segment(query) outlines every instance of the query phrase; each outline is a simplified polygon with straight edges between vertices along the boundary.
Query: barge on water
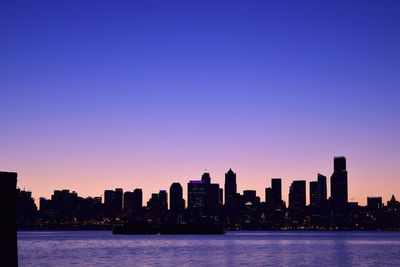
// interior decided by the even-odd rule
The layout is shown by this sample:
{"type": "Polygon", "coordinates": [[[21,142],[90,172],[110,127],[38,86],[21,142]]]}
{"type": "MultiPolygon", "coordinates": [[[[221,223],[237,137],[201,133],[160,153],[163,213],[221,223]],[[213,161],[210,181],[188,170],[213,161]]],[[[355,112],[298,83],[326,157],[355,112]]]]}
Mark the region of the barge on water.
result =
{"type": "Polygon", "coordinates": [[[113,234],[138,235],[158,234],[167,235],[221,235],[225,234],[225,229],[222,225],[210,224],[163,224],[159,225],[142,223],[127,223],[120,226],[113,227],[113,234]]]}

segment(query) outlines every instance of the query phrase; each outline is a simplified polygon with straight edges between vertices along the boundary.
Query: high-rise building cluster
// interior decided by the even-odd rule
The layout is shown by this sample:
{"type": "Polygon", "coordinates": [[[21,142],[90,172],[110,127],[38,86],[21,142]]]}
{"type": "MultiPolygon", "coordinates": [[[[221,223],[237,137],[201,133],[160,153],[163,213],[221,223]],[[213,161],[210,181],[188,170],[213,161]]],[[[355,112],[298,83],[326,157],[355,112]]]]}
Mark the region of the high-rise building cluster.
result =
{"type": "Polygon", "coordinates": [[[94,227],[94,225],[105,227],[128,221],[144,222],[157,224],[208,223],[221,224],[230,229],[315,229],[319,230],[330,229],[400,229],[400,205],[394,196],[384,205],[381,197],[368,197],[366,206],[360,206],[355,202],[348,202],[348,177],[345,157],[334,157],[334,171],[330,178],[330,198],[327,193],[327,177],[321,174],[317,174],[317,180],[309,182],[309,205],[306,204],[306,180],[296,180],[291,183],[289,190],[288,206],[282,198],[282,178],[271,178],[270,187],[265,188],[265,198],[263,202],[254,190],[244,190],[241,195],[237,189],[237,175],[231,168],[225,174],[225,183],[222,189],[219,184],[212,183],[210,174],[205,172],[199,180],[190,180],[187,184],[187,206],[183,194],[183,189],[181,183],[173,182],[168,191],[163,189],[157,193],[153,193],[145,206],[143,204],[143,194],[141,189],[137,188],[131,192],[124,192],[120,187],[113,190],[105,190],[103,202],[101,197],[90,198],[81,198],[74,192],[67,190],[55,190],[50,199],[40,198],[40,208],[38,212],[29,192],[17,190],[18,222],[21,228],[45,228],[69,225],[71,227],[94,227]]]}

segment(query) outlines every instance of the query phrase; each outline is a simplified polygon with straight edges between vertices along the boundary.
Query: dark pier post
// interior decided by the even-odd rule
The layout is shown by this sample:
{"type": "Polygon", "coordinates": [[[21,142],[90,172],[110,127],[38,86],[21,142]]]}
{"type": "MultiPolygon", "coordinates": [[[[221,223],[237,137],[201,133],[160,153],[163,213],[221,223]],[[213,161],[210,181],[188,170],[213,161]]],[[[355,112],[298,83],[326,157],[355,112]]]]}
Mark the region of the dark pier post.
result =
{"type": "Polygon", "coordinates": [[[1,252],[0,265],[5,266],[18,266],[17,240],[16,215],[16,193],[17,173],[7,172],[0,172],[0,209],[3,226],[4,227],[0,227],[0,246],[1,252]]]}

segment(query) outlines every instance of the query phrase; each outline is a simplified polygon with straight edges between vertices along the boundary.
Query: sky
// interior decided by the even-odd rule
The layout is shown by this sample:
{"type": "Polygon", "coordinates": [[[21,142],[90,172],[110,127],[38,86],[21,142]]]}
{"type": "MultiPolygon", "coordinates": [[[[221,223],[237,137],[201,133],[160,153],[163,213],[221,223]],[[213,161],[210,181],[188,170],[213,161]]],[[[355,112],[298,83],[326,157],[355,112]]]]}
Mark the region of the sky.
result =
{"type": "Polygon", "coordinates": [[[123,188],[125,192],[142,187],[145,203],[151,194],[170,187],[174,181],[183,184],[185,199],[188,180],[200,179],[202,172],[210,172],[212,181],[223,186],[225,173],[231,168],[237,173],[238,190],[254,189],[264,201],[264,188],[270,186],[270,178],[282,177],[283,198],[287,201],[289,184],[294,180],[316,181],[318,172],[330,177],[333,171],[333,156],[347,156],[349,200],[365,205],[367,196],[382,196],[386,202],[393,194],[400,199],[400,104],[400,1],[153,1],[0,1],[0,170],[18,172],[18,186],[32,192],[34,198],[49,197],[55,189],[73,189],[81,196],[102,196],[105,189],[123,188]]]}

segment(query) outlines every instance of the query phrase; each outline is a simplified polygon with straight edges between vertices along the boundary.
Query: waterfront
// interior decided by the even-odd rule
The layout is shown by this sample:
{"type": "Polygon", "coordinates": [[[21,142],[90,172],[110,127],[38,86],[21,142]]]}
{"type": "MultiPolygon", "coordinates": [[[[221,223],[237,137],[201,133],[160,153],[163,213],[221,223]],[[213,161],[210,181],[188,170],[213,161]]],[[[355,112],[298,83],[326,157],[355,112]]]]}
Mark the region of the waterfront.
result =
{"type": "Polygon", "coordinates": [[[18,236],[19,261],[21,266],[112,266],[116,265],[123,266],[236,266],[240,265],[259,266],[323,266],[398,266],[400,262],[400,232],[343,232],[337,231],[327,232],[301,231],[229,232],[225,235],[219,236],[182,235],[178,236],[168,235],[114,235],[109,231],[19,231],[18,236]]]}

